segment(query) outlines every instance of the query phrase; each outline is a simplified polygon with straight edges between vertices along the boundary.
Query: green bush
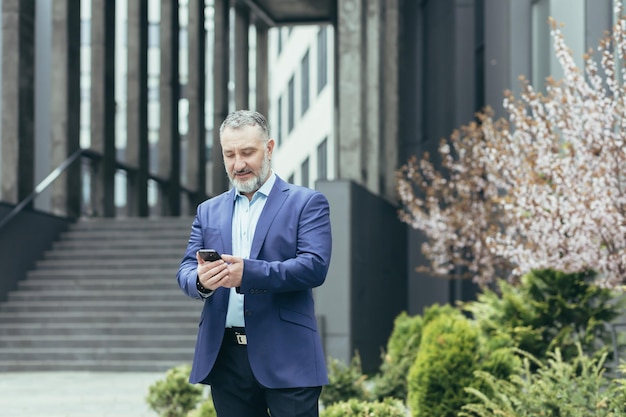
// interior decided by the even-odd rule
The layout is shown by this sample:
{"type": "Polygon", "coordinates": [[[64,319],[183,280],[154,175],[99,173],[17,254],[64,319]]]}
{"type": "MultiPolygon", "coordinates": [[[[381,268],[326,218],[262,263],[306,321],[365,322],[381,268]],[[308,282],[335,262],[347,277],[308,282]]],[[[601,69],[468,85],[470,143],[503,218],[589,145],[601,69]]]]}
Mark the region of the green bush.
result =
{"type": "Polygon", "coordinates": [[[198,407],[190,411],[187,415],[187,417],[217,417],[217,414],[213,404],[212,398],[210,397],[200,403],[198,407]]]}
{"type": "Polygon", "coordinates": [[[491,389],[492,394],[472,388],[467,388],[477,402],[465,405],[459,416],[478,417],[494,417],[498,416],[517,417],[614,417],[626,415],[626,387],[624,379],[607,381],[603,373],[603,365],[604,357],[597,359],[586,356],[579,344],[578,356],[570,362],[565,361],[559,348],[548,354],[548,359],[543,362],[524,352],[523,367],[513,376],[503,379],[486,372],[477,372],[477,377],[481,378],[491,389]]]}
{"type": "Polygon", "coordinates": [[[393,329],[387,344],[386,353],[382,355],[382,362],[378,373],[371,379],[372,385],[371,391],[374,398],[380,401],[387,397],[392,397],[405,401],[407,397],[407,385],[409,369],[415,361],[421,340],[423,326],[441,315],[454,314],[455,308],[449,305],[442,305],[434,304],[424,310],[423,316],[409,316],[405,311],[398,315],[394,321],[393,329]]]}
{"type": "Polygon", "coordinates": [[[187,363],[173,368],[167,371],[164,379],[157,381],[150,386],[146,401],[150,408],[162,417],[185,417],[189,411],[196,407],[202,396],[203,389],[201,386],[193,385],[188,382],[191,368],[187,363]]]}
{"type": "Polygon", "coordinates": [[[566,361],[577,356],[576,343],[580,343],[584,352],[600,357],[611,344],[611,337],[606,325],[618,316],[623,303],[612,291],[593,285],[594,273],[590,272],[568,274],[547,269],[534,271],[523,276],[520,282],[514,285],[502,280],[498,281],[496,290],[485,289],[478,297],[478,301],[467,303],[464,309],[470,312],[485,334],[492,350],[505,346],[516,347],[531,354],[541,360],[545,359],[547,354],[558,347],[566,361]]]}
{"type": "Polygon", "coordinates": [[[471,386],[475,379],[473,373],[477,368],[477,364],[480,357],[479,346],[479,332],[477,327],[456,309],[453,314],[439,316],[425,326],[423,332],[418,354],[414,363],[410,370],[408,380],[409,387],[408,398],[409,407],[414,417],[454,417],[468,401],[469,395],[463,388],[471,386]]]}
{"type": "Polygon", "coordinates": [[[336,403],[322,410],[319,417],[406,417],[407,411],[401,401],[392,399],[387,399],[381,402],[373,402],[361,401],[354,399],[336,403]]]}
{"type": "Polygon", "coordinates": [[[320,397],[320,400],[326,407],[336,403],[352,399],[365,400],[369,399],[368,391],[365,386],[365,382],[368,377],[362,373],[361,361],[358,352],[352,359],[350,364],[347,366],[337,359],[330,358],[328,362],[328,366],[329,384],[323,387],[320,397]]]}

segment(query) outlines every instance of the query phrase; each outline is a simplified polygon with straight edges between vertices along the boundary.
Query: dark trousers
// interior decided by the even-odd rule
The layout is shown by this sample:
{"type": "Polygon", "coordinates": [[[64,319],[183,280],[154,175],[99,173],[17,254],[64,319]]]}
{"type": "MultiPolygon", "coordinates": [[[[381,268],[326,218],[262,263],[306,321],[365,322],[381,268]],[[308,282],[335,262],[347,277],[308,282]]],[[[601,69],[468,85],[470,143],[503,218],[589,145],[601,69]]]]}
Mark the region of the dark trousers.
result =
{"type": "Polygon", "coordinates": [[[259,384],[253,374],[249,363],[246,345],[236,345],[231,339],[226,337],[210,376],[211,382],[211,393],[218,417],[282,417],[319,417],[318,402],[322,387],[314,387],[279,389],[272,389],[266,388],[259,384]]]}

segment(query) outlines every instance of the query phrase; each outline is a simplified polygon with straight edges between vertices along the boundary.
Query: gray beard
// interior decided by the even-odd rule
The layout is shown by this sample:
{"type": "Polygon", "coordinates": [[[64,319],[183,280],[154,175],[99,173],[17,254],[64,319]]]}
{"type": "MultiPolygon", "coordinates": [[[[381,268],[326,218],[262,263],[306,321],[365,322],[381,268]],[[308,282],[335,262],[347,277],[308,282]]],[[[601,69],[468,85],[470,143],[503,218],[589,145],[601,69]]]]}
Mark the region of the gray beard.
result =
{"type": "Polygon", "coordinates": [[[246,181],[240,181],[228,174],[230,179],[231,183],[239,193],[252,193],[256,191],[263,185],[264,181],[268,178],[270,171],[270,160],[266,151],[265,153],[261,169],[259,175],[246,181]]]}

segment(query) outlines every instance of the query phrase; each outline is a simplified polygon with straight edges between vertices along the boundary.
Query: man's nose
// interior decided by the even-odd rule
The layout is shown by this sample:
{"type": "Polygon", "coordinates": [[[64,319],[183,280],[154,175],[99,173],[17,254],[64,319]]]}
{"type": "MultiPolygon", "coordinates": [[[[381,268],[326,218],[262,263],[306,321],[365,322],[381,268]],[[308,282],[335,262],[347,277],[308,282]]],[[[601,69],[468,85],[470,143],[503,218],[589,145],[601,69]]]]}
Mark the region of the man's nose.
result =
{"type": "Polygon", "coordinates": [[[239,171],[245,168],[246,164],[245,159],[241,157],[237,156],[235,159],[234,166],[235,171],[239,171]]]}

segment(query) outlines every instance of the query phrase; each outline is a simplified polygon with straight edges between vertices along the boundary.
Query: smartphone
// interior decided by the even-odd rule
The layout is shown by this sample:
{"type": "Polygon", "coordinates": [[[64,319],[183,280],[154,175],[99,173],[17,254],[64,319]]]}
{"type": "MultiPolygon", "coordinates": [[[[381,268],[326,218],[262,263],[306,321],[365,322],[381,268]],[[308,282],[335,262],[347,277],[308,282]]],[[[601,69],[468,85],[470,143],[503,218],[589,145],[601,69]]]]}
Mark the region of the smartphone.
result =
{"type": "Polygon", "coordinates": [[[201,258],[206,261],[215,261],[221,258],[220,254],[215,250],[211,249],[200,249],[198,252],[201,258]]]}

